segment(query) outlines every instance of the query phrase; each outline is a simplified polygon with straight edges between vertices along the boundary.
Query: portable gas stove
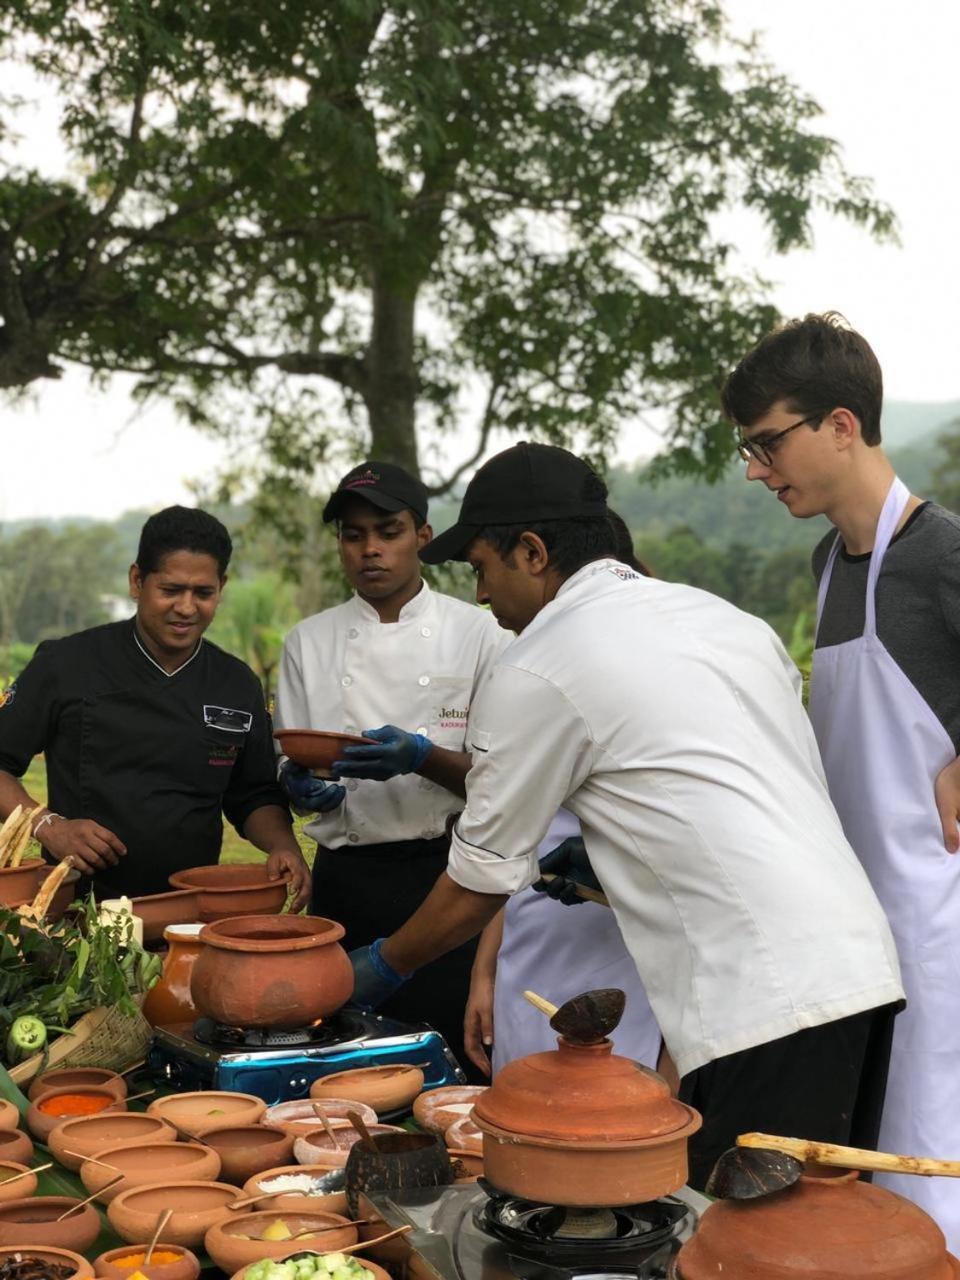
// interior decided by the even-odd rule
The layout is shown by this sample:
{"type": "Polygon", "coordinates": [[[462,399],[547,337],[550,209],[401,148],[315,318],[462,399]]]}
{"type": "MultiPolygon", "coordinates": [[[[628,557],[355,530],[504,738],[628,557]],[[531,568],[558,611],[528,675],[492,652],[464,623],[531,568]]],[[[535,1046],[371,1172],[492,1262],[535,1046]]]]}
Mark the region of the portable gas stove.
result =
{"type": "Polygon", "coordinates": [[[608,1276],[637,1280],[664,1280],[670,1260],[693,1233],[700,1214],[709,1202],[689,1187],[650,1203],[609,1209],[573,1209],[534,1203],[499,1192],[481,1179],[479,1183],[397,1191],[374,1191],[359,1194],[360,1214],[382,1220],[389,1229],[409,1225],[414,1229],[390,1243],[391,1250],[403,1249],[407,1275],[415,1280],[600,1280],[608,1276]]]}
{"type": "Polygon", "coordinates": [[[466,1079],[442,1036],[426,1024],[412,1025],[346,1007],[315,1026],[283,1031],[223,1027],[208,1018],[156,1027],[147,1060],[148,1071],[160,1082],[176,1090],[225,1089],[253,1094],[270,1103],[306,1097],[312,1082],[322,1076],[349,1069],[409,1062],[424,1070],[424,1088],[463,1083],[466,1079]]]}

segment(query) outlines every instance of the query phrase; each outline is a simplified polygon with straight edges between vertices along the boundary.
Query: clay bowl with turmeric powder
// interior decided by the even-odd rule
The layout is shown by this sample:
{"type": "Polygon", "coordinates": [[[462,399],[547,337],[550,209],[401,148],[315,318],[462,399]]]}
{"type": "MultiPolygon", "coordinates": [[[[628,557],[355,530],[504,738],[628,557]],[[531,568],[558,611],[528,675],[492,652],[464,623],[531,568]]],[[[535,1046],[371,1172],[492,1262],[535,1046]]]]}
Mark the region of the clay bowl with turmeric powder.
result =
{"type": "Polygon", "coordinates": [[[198,1280],[201,1269],[200,1262],[194,1253],[182,1246],[158,1242],[154,1247],[150,1263],[144,1263],[146,1248],[128,1245],[109,1250],[97,1257],[94,1262],[95,1275],[106,1280],[126,1280],[138,1273],[148,1280],[198,1280]]]}

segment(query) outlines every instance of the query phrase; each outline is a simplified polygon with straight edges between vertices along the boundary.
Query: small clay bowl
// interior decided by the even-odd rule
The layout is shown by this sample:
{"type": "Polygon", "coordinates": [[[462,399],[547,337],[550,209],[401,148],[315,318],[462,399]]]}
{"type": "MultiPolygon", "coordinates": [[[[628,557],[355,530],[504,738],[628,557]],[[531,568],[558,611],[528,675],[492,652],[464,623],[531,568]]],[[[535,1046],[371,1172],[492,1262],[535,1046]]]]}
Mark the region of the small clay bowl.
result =
{"type": "Polygon", "coordinates": [[[336,1073],[316,1079],[310,1086],[310,1097],[322,1103],[324,1098],[349,1099],[365,1103],[379,1114],[396,1111],[408,1107],[423,1089],[424,1075],[420,1068],[411,1064],[397,1063],[336,1073]]]}
{"type": "Polygon", "coordinates": [[[265,1258],[279,1259],[292,1252],[299,1252],[305,1248],[322,1253],[335,1252],[357,1242],[357,1228],[339,1215],[324,1213],[298,1214],[287,1210],[237,1214],[214,1225],[207,1231],[204,1242],[207,1253],[222,1270],[229,1273],[265,1258]],[[316,1235],[302,1236],[297,1240],[263,1240],[263,1232],[281,1220],[293,1235],[316,1226],[316,1235]]]}
{"type": "Polygon", "coordinates": [[[34,1156],[34,1147],[33,1143],[28,1135],[19,1130],[5,1130],[0,1130],[0,1162],[13,1162],[29,1166],[34,1156]]]}
{"type": "Polygon", "coordinates": [[[25,1118],[26,1124],[37,1141],[45,1143],[51,1132],[65,1120],[88,1115],[99,1115],[105,1112],[126,1111],[126,1099],[118,1099],[110,1089],[95,1087],[81,1089],[64,1088],[47,1091],[29,1106],[25,1118]],[[63,1101],[73,1099],[91,1109],[81,1112],[75,1109],[65,1109],[63,1101]]]}
{"type": "Polygon", "coordinates": [[[90,1087],[109,1089],[118,1100],[126,1098],[128,1093],[127,1081],[120,1075],[105,1068],[90,1068],[55,1068],[36,1076],[29,1086],[27,1097],[32,1102],[37,1101],[41,1095],[52,1090],[68,1089],[73,1090],[84,1090],[90,1087]]]}
{"type": "Polygon", "coordinates": [[[106,1149],[120,1146],[141,1145],[147,1142],[168,1142],[177,1139],[176,1129],[165,1121],[145,1113],[127,1111],[123,1112],[111,1112],[98,1116],[78,1118],[61,1123],[50,1133],[47,1144],[56,1161],[73,1171],[77,1171],[85,1159],[98,1156],[106,1149]]]}
{"type": "Polygon", "coordinates": [[[413,1104],[414,1119],[426,1131],[442,1135],[453,1123],[472,1112],[473,1105],[489,1086],[444,1086],[420,1094],[413,1104]]]}
{"type": "Polygon", "coordinates": [[[199,1259],[190,1251],[178,1245],[157,1242],[154,1254],[173,1253],[178,1255],[177,1261],[123,1266],[117,1264],[125,1258],[144,1256],[144,1249],[126,1245],[112,1249],[98,1256],[94,1263],[95,1274],[105,1280],[128,1280],[136,1271],[150,1280],[198,1280],[201,1269],[199,1259]]]}
{"type": "Polygon", "coordinates": [[[48,1246],[83,1253],[93,1242],[101,1230],[101,1219],[89,1203],[60,1221],[55,1220],[67,1210],[81,1203],[81,1199],[61,1196],[42,1196],[9,1201],[0,1205],[0,1246],[48,1246]]]}
{"type": "Polygon", "coordinates": [[[20,1119],[20,1112],[17,1106],[13,1103],[4,1099],[0,1099],[0,1130],[5,1131],[12,1131],[17,1129],[20,1119]]]}
{"type": "Polygon", "coordinates": [[[237,1188],[226,1183],[194,1181],[176,1181],[131,1188],[117,1196],[107,1207],[107,1219],[121,1237],[131,1243],[144,1244],[151,1238],[161,1213],[168,1208],[173,1211],[164,1230],[165,1241],[192,1249],[200,1247],[208,1229],[218,1221],[231,1215],[228,1205],[237,1198],[237,1188]]]}
{"type": "Polygon", "coordinates": [[[217,1152],[200,1143],[166,1141],[111,1147],[100,1151],[94,1160],[84,1161],[79,1170],[80,1178],[88,1193],[96,1193],[99,1203],[107,1204],[123,1191],[133,1187],[174,1180],[211,1181],[218,1179],[220,1172],[220,1158],[217,1152]],[[119,1171],[124,1174],[123,1180],[113,1186],[107,1187],[119,1171]]]}
{"type": "Polygon", "coordinates": [[[32,1173],[27,1177],[18,1178],[12,1185],[8,1185],[9,1179],[18,1174],[24,1173],[28,1169],[27,1165],[11,1161],[2,1161],[0,1165],[0,1202],[31,1197],[35,1194],[38,1184],[37,1176],[32,1173]]]}
{"type": "Polygon", "coordinates": [[[36,1260],[42,1264],[53,1264],[74,1268],[66,1280],[90,1280],[94,1275],[94,1267],[78,1253],[70,1250],[29,1246],[25,1247],[10,1246],[0,1248],[0,1266],[15,1255],[25,1259],[36,1260]]]}
{"type": "Polygon", "coordinates": [[[344,1166],[328,1162],[311,1165],[289,1165],[277,1167],[258,1173],[246,1181],[241,1190],[242,1197],[249,1197],[263,1194],[264,1198],[259,1205],[249,1205],[247,1211],[262,1210],[291,1210],[309,1213],[322,1212],[344,1215],[347,1210],[345,1191],[313,1195],[306,1191],[292,1191],[280,1193],[266,1199],[268,1193],[265,1185],[275,1178],[284,1175],[315,1175],[319,1177],[344,1166]]]}
{"type": "Polygon", "coordinates": [[[206,1130],[203,1139],[220,1157],[222,1181],[240,1185],[255,1174],[292,1158],[294,1138],[282,1129],[263,1125],[253,1124],[206,1130]]]}
{"type": "Polygon", "coordinates": [[[444,1131],[443,1137],[448,1148],[482,1156],[483,1150],[483,1134],[470,1114],[460,1117],[444,1131]]]}
{"type": "Polygon", "coordinates": [[[279,742],[282,753],[296,763],[307,768],[322,777],[332,777],[332,764],[343,757],[344,748],[350,745],[374,745],[373,740],[347,733],[301,729],[274,730],[274,736],[279,742]]]}
{"type": "MultiPolygon", "coordinates": [[[[294,1155],[298,1162],[305,1165],[327,1162],[331,1165],[345,1166],[350,1149],[362,1136],[351,1128],[337,1128],[333,1132],[339,1145],[335,1148],[330,1136],[325,1130],[319,1129],[294,1140],[294,1155]]],[[[402,1133],[406,1131],[399,1127],[376,1124],[368,1127],[368,1131],[373,1135],[388,1133],[402,1133]]]]}
{"type": "Polygon", "coordinates": [[[467,1150],[448,1149],[449,1156],[454,1166],[454,1180],[458,1183],[475,1181],[484,1174],[484,1164],[482,1156],[467,1150]]]}
{"type": "MultiPolygon", "coordinates": [[[[316,1106],[310,1099],[298,1099],[275,1104],[267,1109],[260,1123],[281,1129],[295,1137],[314,1131],[322,1122],[316,1106]]],[[[370,1106],[350,1099],[325,1097],[316,1101],[333,1128],[349,1125],[346,1115],[348,1111],[356,1111],[367,1125],[376,1124],[378,1115],[370,1106]]]]}
{"type": "MultiPolygon", "coordinates": [[[[375,1280],[392,1280],[391,1274],[378,1264],[367,1258],[354,1255],[348,1255],[358,1264],[372,1273],[375,1280]]],[[[315,1252],[314,1250],[300,1250],[293,1251],[286,1255],[287,1260],[292,1260],[315,1252]]],[[[229,1280],[246,1280],[246,1274],[249,1264],[234,1273],[229,1280]]],[[[410,1275],[415,1274],[411,1268],[410,1275]]]]}
{"type": "Polygon", "coordinates": [[[147,1114],[164,1120],[173,1125],[184,1137],[202,1136],[210,1129],[258,1124],[266,1109],[266,1103],[254,1095],[228,1091],[198,1091],[170,1095],[152,1100],[147,1109],[147,1114]]]}

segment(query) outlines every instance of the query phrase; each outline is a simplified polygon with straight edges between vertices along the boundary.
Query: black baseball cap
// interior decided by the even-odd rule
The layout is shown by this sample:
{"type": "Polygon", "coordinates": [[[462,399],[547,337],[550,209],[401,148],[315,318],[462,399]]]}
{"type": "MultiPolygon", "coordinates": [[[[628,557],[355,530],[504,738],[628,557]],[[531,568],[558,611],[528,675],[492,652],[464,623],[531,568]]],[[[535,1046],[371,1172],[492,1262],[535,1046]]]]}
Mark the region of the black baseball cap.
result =
{"type": "Polygon", "coordinates": [[[466,489],[457,523],[432,540],[418,553],[425,563],[438,564],[448,560],[462,560],[469,544],[484,526],[568,519],[585,520],[606,517],[606,487],[589,464],[566,449],[538,443],[522,442],[494,456],[477,470],[466,489]]]}
{"type": "Polygon", "coordinates": [[[345,500],[358,496],[386,512],[396,512],[407,509],[424,522],[427,518],[428,498],[426,487],[406,470],[394,464],[369,460],[358,465],[344,476],[326,504],[323,513],[323,522],[328,523],[340,516],[345,500]]]}

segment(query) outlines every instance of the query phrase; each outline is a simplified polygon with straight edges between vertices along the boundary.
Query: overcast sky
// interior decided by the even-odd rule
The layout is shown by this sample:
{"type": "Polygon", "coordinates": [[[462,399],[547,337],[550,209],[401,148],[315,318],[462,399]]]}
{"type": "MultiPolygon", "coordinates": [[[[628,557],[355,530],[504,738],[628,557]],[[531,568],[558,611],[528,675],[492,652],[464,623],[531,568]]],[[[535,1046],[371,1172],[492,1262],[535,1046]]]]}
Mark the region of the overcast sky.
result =
{"type": "MultiPolygon", "coordinates": [[[[960,6],[950,0],[725,0],[724,6],[736,31],[761,30],[770,59],[825,108],[821,129],[841,142],[849,171],[873,177],[878,193],[897,209],[902,245],[881,247],[847,224],[818,219],[814,251],[774,258],[758,229],[744,219],[740,247],[743,259],[774,283],[774,302],[788,315],[836,308],[868,336],[882,361],[889,398],[932,401],[960,398],[958,302],[960,279],[960,186],[957,163],[960,84],[955,63],[960,42],[960,6]]],[[[121,381],[104,393],[91,390],[83,374],[71,373],[58,382],[40,386],[26,406],[0,409],[0,521],[47,515],[82,514],[110,518],[131,507],[156,507],[188,499],[187,480],[212,475],[225,450],[179,423],[163,405],[138,415],[121,381]]],[[[649,439],[639,427],[626,433],[620,451],[626,461],[649,451],[649,439]]],[[[51,147],[50,119],[39,112],[29,142],[36,155],[51,147]]]]}

